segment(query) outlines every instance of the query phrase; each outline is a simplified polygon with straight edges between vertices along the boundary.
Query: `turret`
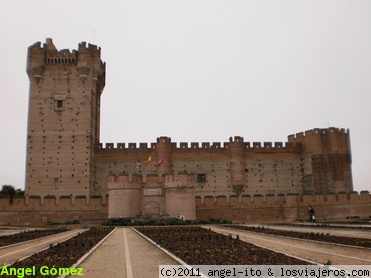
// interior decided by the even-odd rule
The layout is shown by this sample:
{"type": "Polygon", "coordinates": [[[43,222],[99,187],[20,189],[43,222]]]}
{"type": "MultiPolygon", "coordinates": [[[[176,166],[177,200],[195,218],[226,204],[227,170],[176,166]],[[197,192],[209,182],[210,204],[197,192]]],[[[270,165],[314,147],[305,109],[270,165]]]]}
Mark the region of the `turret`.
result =
{"type": "Polygon", "coordinates": [[[180,172],[175,179],[168,173],[165,177],[165,182],[164,187],[165,191],[165,195],[166,213],[171,217],[179,217],[182,219],[196,219],[195,190],[196,184],[195,177],[195,173],[180,172]]]}
{"type": "Polygon", "coordinates": [[[238,195],[240,195],[245,185],[245,145],[242,137],[236,136],[235,135],[234,140],[231,136],[229,148],[230,152],[230,159],[231,179],[232,185],[234,192],[238,195]]]}
{"type": "Polygon", "coordinates": [[[304,173],[303,179],[304,185],[303,193],[314,193],[343,192],[341,191],[349,192],[353,190],[353,186],[351,172],[351,154],[349,130],[333,128],[326,129],[315,129],[289,136],[288,143],[301,143],[303,147],[302,157],[304,173]]]}
{"type": "Polygon", "coordinates": [[[171,171],[171,163],[172,165],[171,158],[171,138],[169,137],[158,137],[157,140],[156,148],[157,160],[157,172],[159,177],[160,177],[164,174],[172,172],[171,171]]]}
{"type": "Polygon", "coordinates": [[[108,189],[109,199],[108,218],[131,217],[140,214],[140,204],[142,193],[141,188],[141,184],[140,180],[142,179],[141,175],[137,175],[133,176],[131,180],[128,174],[120,174],[119,176],[113,175],[109,175],[108,189]]]}
{"type": "Polygon", "coordinates": [[[91,64],[91,57],[89,49],[86,46],[86,42],[83,42],[79,44],[78,52],[79,52],[77,64],[77,70],[79,74],[79,76],[82,82],[85,82],[89,73],[91,64]]]}
{"type": "Polygon", "coordinates": [[[36,81],[38,83],[42,77],[43,75],[45,64],[45,53],[46,49],[45,44],[43,48],[42,49],[40,41],[28,47],[28,54],[26,71],[28,75],[30,82],[36,81]]]}

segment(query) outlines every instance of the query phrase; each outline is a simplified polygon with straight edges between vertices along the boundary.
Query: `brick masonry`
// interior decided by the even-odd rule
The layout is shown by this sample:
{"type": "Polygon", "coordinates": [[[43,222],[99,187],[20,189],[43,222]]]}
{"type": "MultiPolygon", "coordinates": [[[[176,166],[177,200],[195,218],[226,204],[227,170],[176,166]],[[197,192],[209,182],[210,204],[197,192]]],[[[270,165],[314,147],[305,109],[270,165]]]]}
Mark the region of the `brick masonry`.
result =
{"type": "Polygon", "coordinates": [[[80,43],[77,50],[57,50],[51,39],[47,39],[45,45],[38,42],[28,47],[27,73],[30,81],[27,141],[25,198],[15,200],[11,205],[7,199],[0,199],[1,210],[0,223],[15,223],[41,224],[49,221],[145,215],[155,217],[184,217],[188,219],[221,218],[243,221],[262,219],[279,220],[306,218],[307,205],[314,205],[324,218],[333,219],[340,217],[371,216],[370,194],[363,192],[359,194],[353,192],[351,161],[350,131],[338,128],[315,129],[287,136],[287,142],[247,142],[240,136],[230,137],[227,142],[200,143],[172,142],[170,137],[158,137],[154,143],[111,143],[101,144],[100,139],[100,100],[105,84],[106,64],[100,59],[101,49],[95,45],[80,43]]]}

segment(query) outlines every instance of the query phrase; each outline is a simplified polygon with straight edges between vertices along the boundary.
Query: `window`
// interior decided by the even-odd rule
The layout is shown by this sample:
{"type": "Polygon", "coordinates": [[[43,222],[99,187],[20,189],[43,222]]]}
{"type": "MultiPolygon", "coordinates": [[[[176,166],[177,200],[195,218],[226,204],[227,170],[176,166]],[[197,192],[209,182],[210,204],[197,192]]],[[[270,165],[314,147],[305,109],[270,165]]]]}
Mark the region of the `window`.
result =
{"type": "Polygon", "coordinates": [[[56,108],[62,108],[63,106],[63,101],[61,100],[56,100],[56,101],[55,105],[56,103],[56,108]]]}
{"type": "Polygon", "coordinates": [[[206,181],[206,174],[197,174],[197,182],[200,183],[205,183],[206,181]]]}
{"type": "Polygon", "coordinates": [[[64,95],[55,95],[54,98],[54,109],[57,110],[63,110],[65,105],[64,102],[66,100],[66,96],[64,95]]]}

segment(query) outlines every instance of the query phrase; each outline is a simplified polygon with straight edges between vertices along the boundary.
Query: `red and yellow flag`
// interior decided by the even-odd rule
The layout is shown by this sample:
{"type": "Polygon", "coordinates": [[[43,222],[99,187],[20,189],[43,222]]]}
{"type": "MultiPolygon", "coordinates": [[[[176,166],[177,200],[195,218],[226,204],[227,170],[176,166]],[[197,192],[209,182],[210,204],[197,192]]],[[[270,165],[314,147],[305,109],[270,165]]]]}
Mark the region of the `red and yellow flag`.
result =
{"type": "Polygon", "coordinates": [[[152,156],[149,156],[145,164],[145,166],[146,166],[152,162],[152,156]]]}

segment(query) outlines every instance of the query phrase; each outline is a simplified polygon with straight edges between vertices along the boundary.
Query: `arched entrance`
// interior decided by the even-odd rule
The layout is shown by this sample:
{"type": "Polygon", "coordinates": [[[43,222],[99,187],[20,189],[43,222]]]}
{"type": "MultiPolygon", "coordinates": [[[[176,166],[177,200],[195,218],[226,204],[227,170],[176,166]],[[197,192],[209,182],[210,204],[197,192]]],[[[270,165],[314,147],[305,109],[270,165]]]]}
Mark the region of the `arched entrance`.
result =
{"type": "Polygon", "coordinates": [[[158,217],[160,216],[160,205],[152,200],[144,205],[144,214],[145,216],[158,217]]]}

